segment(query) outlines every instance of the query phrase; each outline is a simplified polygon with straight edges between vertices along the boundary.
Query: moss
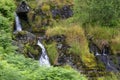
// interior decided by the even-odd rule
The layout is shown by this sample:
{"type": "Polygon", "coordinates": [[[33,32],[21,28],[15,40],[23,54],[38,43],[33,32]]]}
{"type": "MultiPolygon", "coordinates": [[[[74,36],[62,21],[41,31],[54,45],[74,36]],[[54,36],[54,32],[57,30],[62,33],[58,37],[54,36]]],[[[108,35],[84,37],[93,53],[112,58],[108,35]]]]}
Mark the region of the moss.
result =
{"type": "Polygon", "coordinates": [[[35,45],[32,45],[28,43],[24,46],[24,55],[27,57],[29,57],[29,54],[27,53],[32,53],[30,54],[34,55],[35,58],[38,59],[40,55],[41,51],[41,47],[40,49],[39,46],[35,45]]]}
{"type": "Polygon", "coordinates": [[[45,12],[50,10],[50,5],[46,3],[43,3],[41,8],[43,12],[44,10],[45,12]]]}
{"type": "Polygon", "coordinates": [[[25,31],[20,31],[19,33],[20,35],[24,35],[28,33],[25,31]]]}

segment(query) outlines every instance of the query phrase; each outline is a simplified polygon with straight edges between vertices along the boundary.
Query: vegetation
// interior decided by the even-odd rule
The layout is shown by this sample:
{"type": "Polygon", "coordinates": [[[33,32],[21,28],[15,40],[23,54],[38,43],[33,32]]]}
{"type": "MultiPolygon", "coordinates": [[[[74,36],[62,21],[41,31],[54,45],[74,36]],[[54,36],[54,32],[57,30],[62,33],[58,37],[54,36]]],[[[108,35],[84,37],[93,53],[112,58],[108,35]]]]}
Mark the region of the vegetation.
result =
{"type": "Polygon", "coordinates": [[[58,53],[56,47],[56,43],[50,43],[52,44],[47,44],[45,45],[48,52],[47,52],[50,59],[51,64],[53,64],[53,65],[58,61],[56,61],[58,57],[58,53]]]}
{"type": "MultiPolygon", "coordinates": [[[[101,50],[103,44],[108,44],[110,47],[112,54],[112,56],[110,53],[110,57],[114,56],[114,63],[118,64],[118,68],[119,66],[119,60],[115,57],[119,57],[120,53],[120,27],[119,29],[120,23],[120,0],[36,0],[25,0],[26,2],[27,1],[29,6],[30,6],[30,11],[28,14],[29,22],[30,24],[26,23],[26,21],[21,20],[23,28],[25,31],[18,32],[18,34],[12,34],[14,18],[14,14],[16,7],[16,5],[19,5],[19,2],[24,1],[22,0],[0,0],[0,80],[83,80],[94,79],[91,77],[95,77],[95,79],[100,80],[119,80],[120,78],[120,73],[108,72],[105,69],[105,68],[104,64],[98,61],[98,63],[94,55],[89,52],[89,48],[88,46],[89,44],[87,39],[92,38],[93,41],[95,45],[97,45],[100,50],[101,50]],[[48,39],[55,36],[64,35],[65,39],[64,43],[70,46],[65,54],[68,56],[72,56],[73,60],[74,58],[75,64],[71,65],[65,65],[62,67],[53,67],[39,66],[39,62],[37,61],[41,52],[39,51],[41,51],[40,47],[36,45],[36,41],[31,41],[27,40],[30,42],[23,44],[24,48],[23,52],[25,53],[24,56],[21,54],[16,54],[19,53],[17,50],[18,47],[11,44],[13,43],[12,36],[14,39],[17,37],[26,35],[27,31],[30,26],[32,30],[32,33],[37,32],[38,37],[44,34],[46,37],[46,39],[48,39]],[[65,5],[69,6],[74,9],[74,15],[71,17],[66,19],[62,18],[58,15],[56,16],[54,20],[53,21],[53,16],[51,10],[54,9],[60,9],[60,11],[64,5],[65,7],[65,5]],[[30,57],[27,55],[29,52],[34,56],[35,56],[37,60],[26,58],[24,57],[30,57]],[[81,73],[77,72],[80,71],[84,73],[84,74],[88,76],[88,78],[81,73]],[[100,69],[105,71],[99,71],[101,72],[97,71],[100,69]],[[72,68],[71,67],[75,67],[75,70],[72,68]],[[41,11],[43,12],[41,16],[41,11]],[[98,75],[101,73],[103,75],[98,75]],[[41,26],[43,25],[44,27],[41,26]],[[82,66],[83,68],[80,67],[82,66]],[[74,71],[77,70],[79,71],[74,71]]],[[[59,52],[57,48],[57,43],[54,41],[50,42],[45,42],[43,41],[49,57],[50,61],[52,65],[56,64],[59,56],[59,52]]]]}
{"type": "Polygon", "coordinates": [[[62,79],[67,80],[87,80],[87,78],[85,78],[85,76],[78,74],[79,73],[71,69],[69,70],[57,67],[56,68],[52,67],[49,68],[45,67],[40,67],[38,64],[38,62],[31,59],[27,59],[22,56],[23,55],[19,55],[9,54],[11,55],[6,55],[2,61],[0,63],[0,80],[47,80],[45,79],[50,80],[62,80],[60,79],[64,80],[62,79]]]}
{"type": "Polygon", "coordinates": [[[87,80],[87,78],[85,76],[81,75],[77,72],[71,69],[72,70],[66,70],[68,69],[49,67],[51,68],[44,67],[40,67],[37,61],[30,59],[25,58],[25,57],[20,54],[15,54],[16,52],[16,47],[12,46],[12,34],[11,36],[12,26],[14,26],[10,23],[12,23],[14,19],[13,14],[15,10],[15,7],[14,0],[9,0],[11,1],[5,0],[0,0],[0,31],[0,62],[0,80],[62,80],[60,79],[69,80],[87,80]]]}
{"type": "Polygon", "coordinates": [[[90,26],[85,28],[87,36],[95,38],[93,39],[95,43],[100,47],[98,48],[102,48],[102,44],[105,43],[105,44],[109,44],[113,52],[113,54],[119,54],[120,46],[119,48],[120,44],[119,40],[120,42],[119,38],[120,40],[119,36],[120,32],[119,28],[109,27],[102,27],[98,26],[92,27],[90,26]]]}
{"type": "Polygon", "coordinates": [[[105,76],[105,77],[98,78],[98,80],[119,80],[120,79],[119,76],[120,74],[118,73],[115,74],[111,72],[110,74],[109,72],[109,76],[105,76]]]}
{"type": "MultiPolygon", "coordinates": [[[[15,10],[15,6],[13,2],[14,1],[1,0],[0,3],[1,3],[0,6],[0,45],[1,49],[4,49],[2,51],[6,52],[9,51],[7,52],[11,51],[15,51],[11,49],[14,47],[11,45],[11,33],[12,27],[13,17],[13,11],[15,10]],[[11,19],[12,21],[10,21],[11,19]]],[[[0,52],[1,54],[2,52],[0,50],[0,52]]]]}
{"type": "Polygon", "coordinates": [[[120,12],[119,11],[120,2],[119,0],[113,1],[115,0],[91,0],[93,1],[89,0],[75,0],[75,5],[76,3],[75,8],[75,12],[78,14],[75,14],[76,21],[77,20],[79,20],[82,24],[86,25],[84,24],[90,24],[88,23],[92,24],[106,26],[118,26],[119,24],[119,19],[120,15],[119,17],[120,12]]]}
{"type": "Polygon", "coordinates": [[[70,51],[69,49],[70,53],[77,55],[82,58],[82,60],[87,67],[94,68],[96,65],[95,59],[93,55],[89,53],[88,44],[84,34],[84,30],[80,27],[77,25],[73,25],[75,26],[68,27],[62,26],[64,27],[60,26],[57,26],[52,28],[48,28],[48,30],[46,32],[47,37],[49,37],[57,35],[65,35],[66,37],[66,43],[71,46],[70,51]]]}

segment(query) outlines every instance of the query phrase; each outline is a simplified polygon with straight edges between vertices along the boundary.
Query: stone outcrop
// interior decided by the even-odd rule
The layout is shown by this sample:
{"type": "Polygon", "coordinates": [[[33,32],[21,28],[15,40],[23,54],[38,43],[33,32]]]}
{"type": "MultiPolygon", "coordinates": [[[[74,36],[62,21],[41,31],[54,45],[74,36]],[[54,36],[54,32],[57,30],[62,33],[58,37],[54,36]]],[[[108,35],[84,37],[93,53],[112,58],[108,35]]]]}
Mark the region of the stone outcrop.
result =
{"type": "Polygon", "coordinates": [[[18,7],[16,11],[18,13],[28,13],[30,9],[30,8],[25,1],[22,1],[18,7]]]}
{"type": "Polygon", "coordinates": [[[29,32],[25,31],[20,31],[22,32],[14,32],[13,39],[14,39],[13,44],[17,46],[18,46],[18,50],[16,50],[20,53],[22,53],[27,57],[29,57],[35,59],[39,59],[39,57],[41,53],[41,49],[37,44],[36,36],[33,34],[29,32]]]}

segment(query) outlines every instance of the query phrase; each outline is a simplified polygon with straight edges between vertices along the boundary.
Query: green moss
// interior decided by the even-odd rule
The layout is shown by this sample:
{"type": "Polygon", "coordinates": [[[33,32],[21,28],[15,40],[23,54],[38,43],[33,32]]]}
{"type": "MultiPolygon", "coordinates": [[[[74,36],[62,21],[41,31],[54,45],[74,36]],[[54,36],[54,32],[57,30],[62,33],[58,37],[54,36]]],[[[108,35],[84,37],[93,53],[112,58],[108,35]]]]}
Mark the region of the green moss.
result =
{"type": "Polygon", "coordinates": [[[24,50],[24,54],[27,58],[28,57],[28,53],[30,53],[35,56],[36,59],[38,59],[40,54],[41,50],[38,46],[29,44],[28,42],[26,45],[25,43],[24,50]]]}

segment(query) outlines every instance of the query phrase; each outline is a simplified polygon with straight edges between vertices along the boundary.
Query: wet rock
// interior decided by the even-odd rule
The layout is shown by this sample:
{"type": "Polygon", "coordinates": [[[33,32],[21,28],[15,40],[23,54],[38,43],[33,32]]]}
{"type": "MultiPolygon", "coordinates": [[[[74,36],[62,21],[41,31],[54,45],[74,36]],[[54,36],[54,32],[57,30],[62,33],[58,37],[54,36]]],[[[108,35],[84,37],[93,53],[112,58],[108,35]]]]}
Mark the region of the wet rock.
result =
{"type": "Polygon", "coordinates": [[[63,44],[57,44],[57,48],[59,49],[62,49],[63,44]]]}
{"type": "Polygon", "coordinates": [[[55,35],[55,37],[54,35],[52,39],[56,41],[57,43],[62,42],[66,41],[65,40],[65,36],[63,35],[55,35]]]}
{"type": "Polygon", "coordinates": [[[92,41],[94,40],[88,40],[90,41],[89,44],[90,52],[94,53],[95,56],[98,63],[98,68],[100,69],[101,68],[103,70],[115,72],[118,72],[119,71],[118,66],[118,61],[117,56],[111,56],[111,52],[112,54],[109,43],[108,42],[104,40],[99,40],[96,44],[96,42],[92,41]],[[99,41],[99,47],[98,44],[97,43],[98,43],[99,41]]]}

